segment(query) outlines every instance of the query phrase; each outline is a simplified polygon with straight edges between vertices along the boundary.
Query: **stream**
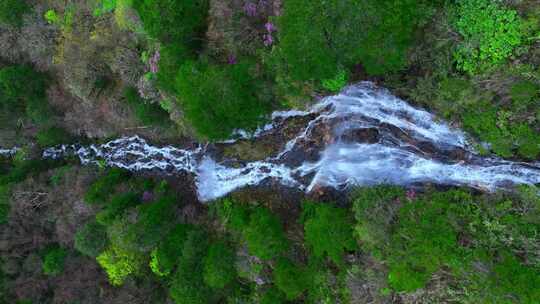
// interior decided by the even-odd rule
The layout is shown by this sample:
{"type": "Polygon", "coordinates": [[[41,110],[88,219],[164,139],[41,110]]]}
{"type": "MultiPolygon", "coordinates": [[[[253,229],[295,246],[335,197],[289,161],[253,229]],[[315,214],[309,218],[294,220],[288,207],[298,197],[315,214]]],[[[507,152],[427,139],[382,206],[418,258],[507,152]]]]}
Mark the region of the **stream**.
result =
{"type": "Polygon", "coordinates": [[[307,192],[314,191],[322,187],[329,187],[341,190],[355,185],[364,186],[386,183],[407,186],[429,183],[456,186],[465,186],[486,191],[510,189],[517,184],[540,184],[540,163],[514,162],[495,157],[481,157],[470,145],[464,132],[454,128],[425,111],[411,106],[388,91],[368,82],[362,82],[344,89],[340,94],[324,98],[306,111],[293,111],[275,112],[270,123],[260,128],[253,135],[237,130],[233,139],[218,143],[202,145],[184,149],[171,146],[156,147],[137,136],[120,138],[101,145],[64,145],[45,149],[42,157],[55,159],[75,155],[85,164],[104,162],[109,166],[119,167],[132,171],[148,171],[169,175],[184,173],[193,174],[199,199],[204,202],[221,197],[235,190],[248,186],[255,186],[269,180],[307,192]],[[241,160],[226,156],[225,151],[238,145],[248,143],[255,145],[261,141],[270,146],[271,154],[257,160],[241,160]]]}

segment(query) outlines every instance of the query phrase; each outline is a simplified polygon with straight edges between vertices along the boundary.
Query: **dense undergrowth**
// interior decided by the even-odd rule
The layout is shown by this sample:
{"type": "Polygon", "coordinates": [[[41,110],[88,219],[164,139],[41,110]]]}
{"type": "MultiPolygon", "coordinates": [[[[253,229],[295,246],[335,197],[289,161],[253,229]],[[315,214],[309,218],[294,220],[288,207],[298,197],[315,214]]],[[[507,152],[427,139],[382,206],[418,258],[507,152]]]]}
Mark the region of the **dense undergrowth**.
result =
{"type": "MultiPolygon", "coordinates": [[[[167,181],[141,178],[116,169],[98,170],[96,177],[77,194],[91,210],[76,226],[70,242],[55,241],[44,243],[34,249],[42,266],[31,274],[26,272],[4,274],[4,292],[7,297],[15,298],[17,294],[12,287],[30,280],[49,281],[50,292],[40,294],[40,288],[25,294],[30,303],[44,303],[62,296],[61,278],[73,276],[64,269],[76,262],[79,268],[97,263],[106,273],[110,288],[128,291],[136,286],[152,286],[153,292],[145,292],[143,303],[165,303],[168,297],[176,303],[360,303],[369,299],[382,303],[398,298],[406,302],[433,303],[451,298],[460,303],[535,303],[539,301],[540,260],[537,236],[539,227],[540,203],[535,187],[521,187],[517,193],[482,195],[459,189],[442,191],[430,190],[420,193],[398,187],[384,186],[356,189],[351,195],[346,208],[331,202],[301,201],[297,207],[284,209],[270,196],[259,196],[258,201],[245,201],[234,195],[211,203],[207,208],[195,205],[167,181]]],[[[35,168],[31,174],[49,178],[33,180],[64,191],[70,182],[59,183],[74,167],[60,167],[53,175],[35,168]]],[[[15,185],[27,177],[14,177],[18,169],[15,165],[2,178],[12,181],[12,214],[21,214],[24,202],[19,195],[24,189],[15,185]]],[[[78,299],[84,303],[108,303],[118,295],[109,291],[101,295],[84,292],[78,299]]],[[[21,258],[9,254],[21,249],[16,242],[1,251],[3,262],[22,263],[21,258]]],[[[3,216],[7,233],[16,229],[15,218],[3,216]]],[[[33,211],[44,215],[51,205],[33,211]]],[[[52,230],[51,240],[60,232],[52,230]]]]}

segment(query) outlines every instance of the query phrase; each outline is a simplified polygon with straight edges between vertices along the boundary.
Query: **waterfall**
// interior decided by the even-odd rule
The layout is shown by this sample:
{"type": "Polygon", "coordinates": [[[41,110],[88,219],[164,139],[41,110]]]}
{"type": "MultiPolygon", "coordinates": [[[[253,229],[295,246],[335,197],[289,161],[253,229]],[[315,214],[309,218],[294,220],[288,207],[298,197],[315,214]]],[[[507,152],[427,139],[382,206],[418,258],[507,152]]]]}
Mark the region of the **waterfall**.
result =
{"type": "Polygon", "coordinates": [[[325,98],[306,111],[274,112],[271,122],[250,135],[240,130],[235,132],[235,138],[219,143],[219,145],[234,145],[240,140],[256,141],[264,137],[281,136],[281,128],[289,121],[302,119],[307,121],[294,137],[283,143],[277,152],[263,160],[246,162],[215,158],[208,148],[184,149],[171,146],[159,147],[151,145],[138,136],[120,138],[102,145],[93,145],[86,147],[75,145],[64,145],[47,149],[43,153],[43,158],[59,158],[69,155],[77,155],[82,164],[95,163],[102,159],[107,165],[119,167],[132,171],[152,170],[168,174],[189,173],[195,176],[198,195],[201,201],[210,201],[242,187],[258,185],[265,180],[271,179],[284,185],[309,192],[319,187],[331,187],[340,189],[355,185],[371,185],[387,183],[405,186],[422,183],[463,186],[489,191],[508,188],[518,184],[540,184],[540,164],[513,162],[494,157],[480,157],[469,144],[464,133],[437,119],[430,113],[411,106],[391,93],[368,82],[363,82],[344,89],[340,94],[325,98]]]}

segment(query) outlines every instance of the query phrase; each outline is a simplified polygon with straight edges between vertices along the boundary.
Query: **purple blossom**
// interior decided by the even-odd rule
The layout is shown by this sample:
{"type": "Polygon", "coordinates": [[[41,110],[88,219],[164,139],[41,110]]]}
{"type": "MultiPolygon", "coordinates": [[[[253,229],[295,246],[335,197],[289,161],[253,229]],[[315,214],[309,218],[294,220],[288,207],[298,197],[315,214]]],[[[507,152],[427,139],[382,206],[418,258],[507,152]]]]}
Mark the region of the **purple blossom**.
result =
{"type": "Polygon", "coordinates": [[[154,53],[154,55],[149,59],[150,71],[155,74],[159,71],[159,69],[158,65],[160,58],[160,54],[159,50],[154,53]]]}
{"type": "Polygon", "coordinates": [[[248,16],[252,17],[257,15],[257,5],[251,2],[246,2],[243,7],[244,11],[248,16]]]}
{"type": "Polygon", "coordinates": [[[270,46],[272,45],[274,41],[272,35],[270,34],[265,34],[264,36],[264,40],[263,42],[265,46],[270,46]]]}
{"type": "Polygon", "coordinates": [[[237,63],[237,59],[235,55],[229,55],[228,58],[228,63],[229,65],[233,65],[237,63]]]}
{"type": "Polygon", "coordinates": [[[417,195],[415,190],[413,189],[409,189],[408,191],[407,189],[406,196],[409,201],[411,201],[415,199],[417,195]]]}
{"type": "Polygon", "coordinates": [[[144,191],[142,197],[142,201],[145,202],[149,202],[154,200],[154,196],[152,192],[146,191],[144,191]]]}
{"type": "Polygon", "coordinates": [[[270,22],[267,22],[265,25],[265,27],[268,33],[271,33],[277,30],[274,24],[270,22]]]}

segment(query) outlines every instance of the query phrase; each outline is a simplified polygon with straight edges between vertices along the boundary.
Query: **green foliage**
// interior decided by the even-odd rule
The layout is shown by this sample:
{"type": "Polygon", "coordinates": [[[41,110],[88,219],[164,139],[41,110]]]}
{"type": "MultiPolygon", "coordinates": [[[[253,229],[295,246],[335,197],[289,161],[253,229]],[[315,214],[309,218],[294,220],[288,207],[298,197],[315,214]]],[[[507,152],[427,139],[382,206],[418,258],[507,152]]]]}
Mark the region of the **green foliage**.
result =
{"type": "Polygon", "coordinates": [[[38,124],[45,124],[49,122],[52,115],[52,112],[47,102],[46,94],[47,80],[44,74],[34,71],[30,66],[22,65],[4,67],[0,69],[0,107],[3,111],[7,111],[16,114],[25,113],[27,117],[38,124]]]}
{"type": "Polygon", "coordinates": [[[244,229],[244,234],[250,254],[254,255],[264,260],[268,260],[276,257],[288,249],[288,243],[284,233],[283,228],[278,218],[267,209],[262,207],[257,207],[251,215],[248,226],[244,229]]]}
{"type": "Polygon", "coordinates": [[[248,208],[239,202],[226,198],[212,205],[216,210],[217,215],[221,221],[223,223],[229,228],[239,232],[243,231],[244,229],[249,223],[250,212],[248,208]]]}
{"type": "Polygon", "coordinates": [[[187,118],[195,128],[198,134],[209,139],[222,139],[227,137],[236,129],[243,129],[252,131],[264,120],[270,109],[270,105],[257,97],[259,84],[250,73],[251,65],[246,62],[224,66],[215,66],[202,63],[186,62],[180,70],[177,79],[177,92],[181,92],[182,105],[187,118]]]}
{"type": "Polygon", "coordinates": [[[346,71],[342,70],[340,71],[339,71],[337,75],[333,78],[325,80],[322,81],[322,87],[331,92],[339,92],[347,83],[347,76],[346,71]]]}
{"type": "Polygon", "coordinates": [[[158,86],[168,92],[177,94],[181,92],[176,92],[176,78],[182,63],[192,57],[189,50],[184,45],[177,43],[172,43],[162,46],[159,51],[160,53],[160,58],[158,63],[157,82],[158,86]]]}
{"type": "Polygon", "coordinates": [[[23,15],[29,12],[31,8],[24,0],[0,0],[0,22],[3,23],[14,26],[21,26],[23,21],[22,19],[23,15]]]}
{"type": "Polygon", "coordinates": [[[285,296],[281,291],[274,287],[272,287],[263,293],[260,300],[259,304],[282,304],[286,302],[285,296]]]}
{"type": "Polygon", "coordinates": [[[177,224],[153,252],[152,255],[151,268],[153,272],[160,276],[167,276],[174,271],[183,248],[189,232],[193,229],[193,227],[185,224],[177,224]]]}
{"type": "Polygon", "coordinates": [[[86,203],[91,204],[98,204],[102,205],[106,203],[112,194],[116,186],[122,182],[126,180],[129,175],[126,171],[116,168],[110,168],[104,175],[100,177],[90,186],[85,194],[84,199],[86,203]]]}
{"type": "Polygon", "coordinates": [[[135,0],[132,5],[137,11],[144,25],[145,31],[151,36],[158,39],[164,43],[169,43],[174,42],[196,47],[200,45],[199,35],[204,34],[206,27],[206,20],[208,13],[209,5],[207,0],[194,0],[190,1],[178,0],[135,0]]]}
{"type": "Polygon", "coordinates": [[[198,229],[189,232],[181,253],[177,270],[173,277],[170,288],[170,297],[178,304],[205,304],[209,302],[210,294],[210,289],[205,285],[203,277],[204,267],[201,257],[205,255],[208,246],[207,235],[203,230],[198,229]]]}
{"type": "Polygon", "coordinates": [[[293,300],[298,298],[308,287],[308,278],[304,269],[296,265],[288,259],[283,258],[279,258],[273,271],[274,283],[278,289],[282,291],[286,296],[287,300],[293,300]]]}
{"type": "Polygon", "coordinates": [[[98,17],[103,15],[104,14],[114,11],[117,5],[117,0],[98,0],[96,7],[93,12],[93,15],[98,17]]]}
{"type": "Polygon", "coordinates": [[[218,289],[222,289],[232,282],[236,278],[235,261],[235,252],[223,242],[219,242],[210,245],[208,252],[203,262],[204,266],[204,274],[203,272],[204,282],[210,287],[218,289]]]}
{"type": "Polygon", "coordinates": [[[348,250],[354,250],[356,246],[353,236],[353,224],[346,209],[334,207],[330,205],[326,204],[310,202],[303,203],[304,232],[305,243],[311,248],[313,255],[320,258],[326,255],[337,265],[342,265],[342,260],[344,252],[348,250]]]}
{"type": "Polygon", "coordinates": [[[361,247],[366,248],[380,256],[380,251],[390,245],[391,225],[397,213],[399,205],[397,203],[405,199],[405,190],[401,187],[383,185],[367,188],[361,188],[355,191],[353,208],[357,222],[355,229],[358,240],[361,242],[361,247]]]}
{"type": "Polygon", "coordinates": [[[278,48],[274,53],[287,65],[283,69],[287,75],[295,81],[321,81],[334,78],[342,67],[350,68],[357,63],[362,63],[366,70],[371,76],[402,70],[406,65],[407,52],[413,41],[414,32],[432,12],[431,1],[401,0],[383,1],[369,0],[365,1],[343,0],[324,1],[320,0],[291,0],[284,2],[283,14],[278,19],[279,39],[278,48]]]}
{"type": "Polygon", "coordinates": [[[483,102],[470,108],[469,111],[465,112],[462,117],[464,127],[480,138],[480,140],[487,142],[491,144],[491,149],[497,154],[503,157],[508,157],[512,156],[513,141],[510,135],[498,126],[498,116],[497,109],[489,103],[483,102]]]}
{"type": "Polygon", "coordinates": [[[137,206],[141,202],[139,195],[136,193],[131,192],[115,194],[111,199],[97,215],[96,213],[96,218],[97,222],[103,225],[107,225],[114,221],[118,216],[122,215],[123,211],[131,207],[137,206]]]}
{"type": "Polygon", "coordinates": [[[158,125],[156,126],[165,125],[169,120],[169,116],[167,112],[163,110],[159,104],[155,103],[151,103],[146,101],[139,96],[137,90],[129,86],[124,92],[124,96],[127,102],[131,108],[137,118],[142,124],[147,125],[158,125]]]}
{"type": "Polygon", "coordinates": [[[50,24],[59,24],[60,22],[60,18],[54,9],[48,9],[44,15],[45,20],[50,24]]]}
{"type": "Polygon", "coordinates": [[[129,275],[136,274],[140,272],[144,261],[143,257],[133,251],[123,249],[113,245],[100,254],[96,259],[100,266],[105,270],[112,285],[121,286],[129,275]]]}
{"type": "Polygon", "coordinates": [[[499,4],[490,0],[468,0],[466,1],[459,1],[457,8],[457,13],[458,17],[454,25],[457,31],[463,38],[454,55],[460,69],[470,74],[475,74],[492,68],[503,62],[513,54],[515,48],[521,44],[523,40],[521,30],[522,26],[522,22],[516,11],[504,8],[499,4]]]}
{"type": "Polygon", "coordinates": [[[0,184],[0,224],[2,224],[6,223],[10,208],[11,190],[11,185],[9,184],[0,184]]]}
{"type": "Polygon", "coordinates": [[[425,286],[433,273],[444,266],[455,267],[460,257],[459,247],[457,242],[458,236],[455,228],[458,224],[460,210],[457,204],[464,204],[473,200],[469,194],[458,191],[451,191],[447,192],[437,193],[405,205],[399,210],[399,220],[394,228],[391,242],[387,252],[390,271],[388,278],[390,285],[398,291],[412,291],[425,286]]]}
{"type": "Polygon", "coordinates": [[[109,244],[109,240],[107,235],[106,228],[96,222],[90,222],[86,224],[76,233],[74,246],[78,251],[87,256],[95,258],[107,248],[109,244]]]}
{"type": "Polygon", "coordinates": [[[55,247],[48,249],[43,259],[43,271],[46,275],[55,276],[62,273],[64,269],[64,265],[65,259],[67,255],[67,251],[63,248],[59,247],[55,247]]]}
{"type": "Polygon", "coordinates": [[[518,146],[518,153],[522,156],[531,159],[536,159],[536,158],[540,152],[540,133],[536,132],[530,127],[526,123],[522,123],[512,127],[511,131],[513,135],[516,139],[518,146]]]}
{"type": "Polygon", "coordinates": [[[137,206],[138,214],[137,222],[130,226],[128,238],[135,240],[141,250],[146,251],[156,246],[163,236],[168,234],[169,231],[173,228],[175,217],[175,207],[177,203],[176,198],[165,196],[154,202],[137,206]]]}
{"type": "Polygon", "coordinates": [[[36,138],[38,144],[42,147],[48,147],[64,143],[64,144],[68,142],[71,138],[70,134],[65,130],[61,128],[57,127],[49,127],[51,128],[42,129],[37,133],[36,138]]]}
{"type": "Polygon", "coordinates": [[[510,95],[514,103],[517,107],[521,107],[526,106],[530,104],[534,101],[536,96],[538,96],[539,88],[536,84],[530,81],[520,81],[513,84],[510,89],[510,95]]]}

